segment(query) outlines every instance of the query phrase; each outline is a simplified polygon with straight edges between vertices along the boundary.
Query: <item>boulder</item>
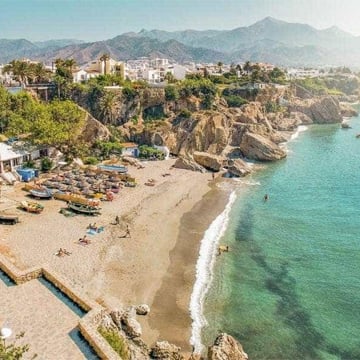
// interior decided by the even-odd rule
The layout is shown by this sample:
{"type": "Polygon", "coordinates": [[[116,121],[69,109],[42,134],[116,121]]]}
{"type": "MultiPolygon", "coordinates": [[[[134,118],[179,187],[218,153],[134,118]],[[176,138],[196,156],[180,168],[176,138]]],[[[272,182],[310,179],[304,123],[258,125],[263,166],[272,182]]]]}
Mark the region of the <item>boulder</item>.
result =
{"type": "Polygon", "coordinates": [[[158,341],[152,349],[150,354],[152,358],[156,359],[167,360],[184,360],[184,357],[180,354],[181,348],[178,347],[166,341],[158,341]]]}
{"type": "Polygon", "coordinates": [[[281,159],[286,157],[286,152],[273,142],[271,140],[267,139],[260,135],[249,133],[245,133],[243,137],[240,145],[240,149],[243,154],[246,158],[258,160],[263,161],[272,161],[281,159]]]}
{"type": "Polygon", "coordinates": [[[344,117],[349,117],[358,116],[358,112],[350,105],[348,104],[341,103],[340,108],[341,115],[344,117]]]}
{"type": "Polygon", "coordinates": [[[133,338],[139,337],[142,335],[142,331],[141,326],[137,320],[136,319],[136,311],[135,307],[130,307],[124,315],[122,319],[123,330],[124,330],[128,337],[133,338]]]}
{"type": "Polygon", "coordinates": [[[342,117],[340,113],[340,106],[339,101],[335,98],[331,96],[326,96],[322,97],[317,97],[317,98],[300,101],[296,101],[289,106],[289,110],[292,112],[299,112],[303,113],[309,117],[314,123],[322,124],[329,123],[339,123],[342,121],[342,117]]]}
{"type": "Polygon", "coordinates": [[[248,360],[248,355],[244,351],[241,344],[236,341],[233,337],[225,333],[221,333],[216,339],[213,345],[208,348],[208,360],[248,360]]]}
{"type": "Polygon", "coordinates": [[[224,157],[207,153],[205,152],[199,152],[197,151],[193,153],[194,160],[199,164],[207,169],[213,170],[214,171],[218,171],[222,168],[224,161],[224,157]]]}
{"type": "Polygon", "coordinates": [[[236,159],[234,160],[229,160],[228,163],[228,172],[231,176],[242,177],[243,177],[249,174],[251,171],[250,167],[246,164],[246,162],[241,159],[236,159]]]}
{"type": "Polygon", "coordinates": [[[109,139],[111,135],[110,132],[105,125],[104,125],[97,120],[87,112],[84,109],[85,117],[85,121],[83,130],[79,138],[80,141],[83,141],[89,144],[94,144],[97,140],[105,141],[109,139]]]}
{"type": "Polygon", "coordinates": [[[122,329],[122,321],[125,316],[126,312],[124,309],[115,309],[111,311],[110,310],[110,315],[113,321],[119,329],[122,329]]]}
{"type": "Polygon", "coordinates": [[[313,123],[312,119],[307,115],[304,113],[295,111],[290,114],[290,117],[295,119],[296,120],[298,124],[308,125],[313,123]]]}
{"type": "Polygon", "coordinates": [[[146,304],[143,304],[136,306],[136,314],[139,315],[147,315],[150,311],[150,307],[146,304]]]}
{"type": "Polygon", "coordinates": [[[182,157],[181,155],[176,161],[172,167],[182,169],[195,171],[205,172],[205,169],[194,161],[188,158],[182,157]]]}

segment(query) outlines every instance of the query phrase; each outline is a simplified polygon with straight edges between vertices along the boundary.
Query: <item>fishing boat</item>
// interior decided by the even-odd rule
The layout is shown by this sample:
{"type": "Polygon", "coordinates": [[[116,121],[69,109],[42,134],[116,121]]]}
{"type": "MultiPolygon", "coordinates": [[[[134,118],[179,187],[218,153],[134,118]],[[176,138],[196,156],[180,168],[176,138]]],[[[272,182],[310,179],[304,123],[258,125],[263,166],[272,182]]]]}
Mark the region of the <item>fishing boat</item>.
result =
{"type": "Polygon", "coordinates": [[[69,209],[75,212],[82,213],[88,215],[99,215],[100,213],[100,208],[82,204],[78,203],[69,202],[68,205],[68,209],[69,209]]]}
{"type": "Polygon", "coordinates": [[[53,197],[53,193],[47,188],[45,187],[43,187],[39,189],[33,189],[29,190],[29,192],[33,197],[38,198],[46,199],[50,199],[53,197]]]}
{"type": "Polygon", "coordinates": [[[19,207],[24,210],[28,212],[35,213],[40,213],[43,211],[44,207],[44,206],[36,202],[24,201],[22,201],[19,207]]]}
{"type": "Polygon", "coordinates": [[[19,218],[18,217],[14,215],[4,214],[0,214],[0,224],[13,225],[14,225],[19,222],[19,218]]]}
{"type": "Polygon", "coordinates": [[[88,199],[79,195],[72,193],[66,193],[59,191],[54,194],[54,198],[60,200],[76,203],[84,205],[87,205],[91,207],[95,207],[99,206],[100,202],[99,200],[95,199],[88,199]]]}

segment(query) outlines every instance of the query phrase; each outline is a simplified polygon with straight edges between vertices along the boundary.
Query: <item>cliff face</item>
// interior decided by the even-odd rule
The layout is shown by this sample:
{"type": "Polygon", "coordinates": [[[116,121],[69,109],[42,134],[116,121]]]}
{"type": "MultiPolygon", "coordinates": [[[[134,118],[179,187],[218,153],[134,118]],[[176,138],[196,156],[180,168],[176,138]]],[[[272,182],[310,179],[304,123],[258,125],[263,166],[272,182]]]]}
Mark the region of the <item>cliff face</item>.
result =
{"type": "Polygon", "coordinates": [[[321,124],[330,123],[340,123],[342,120],[340,105],[338,100],[334,97],[328,96],[318,98],[302,100],[295,100],[294,103],[289,106],[289,110],[292,112],[298,112],[302,113],[306,115],[315,123],[321,124]]]}

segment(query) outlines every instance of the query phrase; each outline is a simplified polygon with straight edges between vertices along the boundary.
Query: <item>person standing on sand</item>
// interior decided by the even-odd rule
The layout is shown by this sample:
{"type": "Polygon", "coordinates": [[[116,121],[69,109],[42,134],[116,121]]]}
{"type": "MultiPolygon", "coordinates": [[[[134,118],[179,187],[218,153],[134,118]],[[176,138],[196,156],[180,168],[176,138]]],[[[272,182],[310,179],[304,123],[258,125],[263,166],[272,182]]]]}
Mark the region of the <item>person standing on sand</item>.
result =
{"type": "Polygon", "coordinates": [[[212,180],[215,180],[215,173],[213,171],[212,176],[212,180]]]}
{"type": "Polygon", "coordinates": [[[116,216],[115,219],[115,224],[118,225],[120,224],[120,221],[119,216],[116,216]]]}
{"type": "Polygon", "coordinates": [[[130,229],[129,230],[129,225],[127,225],[125,236],[126,237],[127,237],[131,238],[130,229]]]}

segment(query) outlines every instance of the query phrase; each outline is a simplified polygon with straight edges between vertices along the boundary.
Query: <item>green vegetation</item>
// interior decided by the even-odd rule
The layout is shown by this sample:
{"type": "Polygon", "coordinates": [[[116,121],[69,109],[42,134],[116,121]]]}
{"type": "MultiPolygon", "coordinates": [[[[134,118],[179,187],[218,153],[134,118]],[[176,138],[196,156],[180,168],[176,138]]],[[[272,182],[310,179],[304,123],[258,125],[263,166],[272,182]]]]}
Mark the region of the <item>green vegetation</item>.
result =
{"type": "Polygon", "coordinates": [[[99,332],[105,339],[118,355],[120,355],[121,359],[126,360],[130,359],[130,353],[127,345],[124,339],[120,334],[118,331],[114,330],[106,329],[107,328],[101,326],[98,329],[99,332]]]}
{"type": "Polygon", "coordinates": [[[223,96],[227,103],[229,107],[239,107],[249,102],[245,99],[238,95],[229,95],[227,96],[225,95],[223,96]]]}
{"type": "Polygon", "coordinates": [[[99,161],[96,157],[88,156],[90,157],[86,157],[84,160],[84,164],[89,165],[96,165],[99,161]]]}
{"type": "Polygon", "coordinates": [[[156,105],[158,106],[154,106],[146,108],[143,111],[143,118],[145,123],[163,119],[165,118],[164,110],[162,105],[156,105]]]}
{"type": "Polygon", "coordinates": [[[15,95],[10,94],[2,87],[0,87],[0,130],[8,136],[17,136],[21,134],[27,134],[27,141],[33,144],[52,146],[62,151],[66,152],[70,149],[74,149],[79,146],[78,138],[84,125],[85,118],[85,114],[76,104],[69,100],[63,101],[56,100],[45,104],[33,98],[29,93],[21,92],[15,95]]]}
{"type": "Polygon", "coordinates": [[[95,145],[95,146],[100,152],[100,156],[107,158],[111,155],[115,154],[117,155],[121,155],[122,149],[123,147],[116,141],[97,141],[95,145]]]}
{"type": "Polygon", "coordinates": [[[46,157],[45,157],[41,159],[41,170],[45,172],[49,171],[49,169],[50,171],[53,165],[53,161],[50,158],[46,157]]]}
{"type": "Polygon", "coordinates": [[[294,82],[312,93],[314,95],[341,95],[342,93],[341,91],[336,88],[332,86],[331,82],[326,80],[325,78],[307,78],[303,79],[299,79],[294,82]]]}
{"type": "Polygon", "coordinates": [[[150,146],[146,145],[143,145],[139,146],[139,152],[140,152],[139,156],[140,158],[151,159],[164,160],[165,156],[163,152],[150,146]]]}
{"type": "Polygon", "coordinates": [[[265,104],[265,111],[269,113],[271,112],[272,113],[280,112],[284,110],[284,108],[277,103],[273,101],[267,101],[265,104]]]}
{"type": "Polygon", "coordinates": [[[175,101],[179,99],[179,92],[177,87],[173,85],[168,85],[167,87],[166,85],[164,92],[165,90],[165,99],[168,101],[175,101]]]}
{"type": "MultiPolygon", "coordinates": [[[[17,360],[22,359],[24,355],[28,352],[30,348],[28,344],[22,345],[20,346],[16,344],[17,340],[18,340],[24,337],[24,331],[16,336],[15,342],[11,343],[7,345],[5,341],[1,340],[0,343],[0,359],[3,360],[17,360]]],[[[36,354],[31,357],[31,359],[33,359],[38,356],[36,354]]]]}

